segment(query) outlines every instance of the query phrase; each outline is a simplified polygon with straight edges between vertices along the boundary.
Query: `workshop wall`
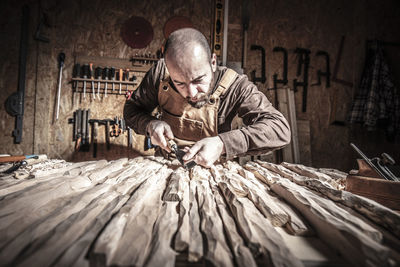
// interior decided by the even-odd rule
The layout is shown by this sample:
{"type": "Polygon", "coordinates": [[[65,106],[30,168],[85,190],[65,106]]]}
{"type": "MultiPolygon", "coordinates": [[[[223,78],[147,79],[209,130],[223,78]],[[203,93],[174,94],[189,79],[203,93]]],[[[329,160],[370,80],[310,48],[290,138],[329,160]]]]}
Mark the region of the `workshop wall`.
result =
{"type": "MultiPolygon", "coordinates": [[[[176,15],[188,17],[196,28],[203,32],[210,41],[212,34],[214,1],[182,1],[109,1],[99,0],[77,1],[8,1],[4,1],[0,13],[0,87],[3,93],[0,98],[3,104],[10,94],[17,90],[18,57],[21,21],[21,7],[27,3],[30,8],[29,33],[24,122],[22,144],[14,145],[11,133],[14,128],[14,118],[7,114],[2,105],[0,115],[0,130],[3,136],[0,141],[1,153],[16,154],[46,154],[52,158],[62,158],[68,160],[93,160],[92,152],[74,152],[73,127],[67,122],[77,108],[91,109],[91,118],[104,119],[122,115],[125,97],[121,95],[110,95],[106,98],[94,99],[73,92],[71,82],[75,58],[81,56],[124,59],[128,62],[131,57],[137,54],[155,54],[164,42],[163,26],[168,19],[176,15]],[[152,42],[144,49],[132,49],[121,40],[120,29],[124,22],[133,15],[144,17],[152,24],[154,35],[152,42]],[[53,122],[57,85],[58,70],[57,56],[62,50],[66,56],[62,84],[62,92],[59,121],[53,122]],[[40,35],[49,39],[49,43],[33,40],[43,13],[47,15],[50,26],[42,25],[40,35]]],[[[297,47],[311,50],[306,112],[302,111],[302,87],[295,94],[297,120],[309,122],[310,128],[311,149],[309,158],[303,158],[302,162],[318,167],[330,167],[347,171],[354,165],[356,156],[349,147],[349,142],[353,141],[370,156],[377,155],[385,151],[400,160],[398,145],[386,142],[383,133],[378,132],[366,134],[363,129],[344,124],[364,65],[365,41],[373,38],[399,43],[399,5],[397,0],[376,1],[370,0],[358,0],[349,2],[344,0],[314,1],[257,1],[248,1],[249,22],[247,48],[247,62],[244,70],[248,75],[255,70],[256,76],[261,76],[260,52],[249,49],[252,44],[262,46],[266,52],[266,83],[256,83],[275,105],[275,94],[272,77],[275,73],[282,77],[282,54],[272,52],[274,47],[279,46],[288,50],[288,86],[293,87],[293,79],[302,80],[302,76],[296,76],[298,58],[294,52],[297,47]],[[333,82],[327,89],[324,76],[321,85],[317,85],[317,71],[325,68],[323,57],[315,56],[318,50],[326,51],[330,57],[331,74],[337,67],[336,79],[345,82],[333,82]],[[338,58],[341,42],[343,46],[339,63],[338,58]]],[[[242,23],[242,0],[231,0],[229,6],[228,62],[241,62],[243,38],[242,23]]],[[[97,158],[115,159],[124,156],[134,156],[143,150],[143,137],[134,135],[134,149],[127,149],[127,134],[111,139],[111,150],[106,149],[104,126],[99,126],[99,144],[97,158]]],[[[397,83],[400,77],[399,48],[387,50],[397,83]]]]}

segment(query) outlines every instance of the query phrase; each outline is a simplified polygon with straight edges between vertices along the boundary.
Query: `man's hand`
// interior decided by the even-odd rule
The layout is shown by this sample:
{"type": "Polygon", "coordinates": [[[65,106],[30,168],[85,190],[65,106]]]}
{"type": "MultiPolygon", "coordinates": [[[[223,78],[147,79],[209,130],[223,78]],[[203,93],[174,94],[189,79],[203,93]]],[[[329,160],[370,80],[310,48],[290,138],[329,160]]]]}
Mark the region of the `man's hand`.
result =
{"type": "Polygon", "coordinates": [[[218,160],[221,154],[225,152],[224,142],[217,136],[215,137],[208,137],[201,140],[195,143],[191,148],[185,147],[184,151],[187,152],[183,158],[184,162],[195,161],[199,165],[204,166],[202,167],[210,168],[216,160],[218,160]]]}
{"type": "Polygon", "coordinates": [[[159,146],[163,149],[169,152],[171,152],[170,148],[168,147],[167,140],[166,138],[170,139],[174,139],[174,136],[170,127],[166,122],[158,120],[152,120],[148,124],[146,129],[149,136],[153,145],[159,146]]]}

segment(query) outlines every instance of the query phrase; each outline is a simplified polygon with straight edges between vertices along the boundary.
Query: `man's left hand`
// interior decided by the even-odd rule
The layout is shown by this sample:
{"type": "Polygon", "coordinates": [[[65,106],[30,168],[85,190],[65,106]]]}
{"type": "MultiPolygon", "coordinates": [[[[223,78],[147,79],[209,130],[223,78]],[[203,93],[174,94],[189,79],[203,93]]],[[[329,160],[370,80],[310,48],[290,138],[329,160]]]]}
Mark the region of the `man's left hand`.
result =
{"type": "Polygon", "coordinates": [[[217,136],[215,137],[208,137],[201,140],[195,143],[191,148],[185,147],[184,151],[186,152],[183,158],[184,162],[195,161],[199,165],[204,166],[202,167],[210,168],[216,160],[218,160],[221,154],[225,152],[224,142],[217,136]]]}

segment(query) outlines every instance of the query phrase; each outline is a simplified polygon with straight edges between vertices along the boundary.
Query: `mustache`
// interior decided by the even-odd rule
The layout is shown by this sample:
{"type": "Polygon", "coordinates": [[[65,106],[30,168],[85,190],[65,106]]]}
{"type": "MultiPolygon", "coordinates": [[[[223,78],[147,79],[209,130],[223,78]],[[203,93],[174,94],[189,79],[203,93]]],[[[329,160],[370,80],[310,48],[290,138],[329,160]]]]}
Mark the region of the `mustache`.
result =
{"type": "Polygon", "coordinates": [[[195,102],[193,102],[191,97],[186,97],[187,102],[192,105],[192,106],[196,108],[200,108],[205,105],[208,101],[210,97],[210,94],[203,93],[199,93],[194,97],[198,100],[195,102]]]}

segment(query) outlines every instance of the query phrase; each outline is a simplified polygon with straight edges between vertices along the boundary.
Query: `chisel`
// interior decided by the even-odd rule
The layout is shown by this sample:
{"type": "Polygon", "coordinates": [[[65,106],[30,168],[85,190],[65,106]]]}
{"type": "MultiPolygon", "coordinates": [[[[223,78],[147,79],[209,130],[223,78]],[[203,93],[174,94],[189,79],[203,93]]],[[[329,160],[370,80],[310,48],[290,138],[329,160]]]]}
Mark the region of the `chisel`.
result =
{"type": "MultiPolygon", "coordinates": [[[[89,70],[89,66],[88,64],[84,64],[82,70],[82,78],[86,79],[88,78],[89,70]]],[[[86,81],[87,80],[83,81],[83,98],[86,98],[86,81]]]]}
{"type": "Polygon", "coordinates": [[[109,68],[107,67],[106,66],[103,70],[103,75],[102,77],[105,81],[106,79],[105,86],[105,97],[107,97],[107,88],[108,86],[107,81],[109,77],[109,68]]]}
{"type": "Polygon", "coordinates": [[[93,82],[94,77],[93,64],[94,63],[90,63],[89,66],[90,66],[89,77],[91,79],[92,79],[91,83],[91,87],[93,96],[93,99],[95,99],[94,81],[93,82]]]}
{"type": "Polygon", "coordinates": [[[106,130],[105,135],[107,150],[110,150],[110,130],[109,132],[110,125],[110,121],[108,120],[106,120],[106,130]]]}
{"type": "Polygon", "coordinates": [[[93,157],[96,158],[97,156],[97,138],[98,132],[97,134],[98,130],[98,123],[99,122],[95,121],[93,123],[93,129],[92,134],[93,134],[92,138],[93,142],[93,157]]]}
{"type": "Polygon", "coordinates": [[[119,87],[119,94],[121,94],[121,88],[122,84],[121,83],[123,76],[123,70],[121,69],[119,69],[119,82],[120,80],[119,87]]]}
{"type": "Polygon", "coordinates": [[[97,93],[99,99],[100,97],[100,81],[99,81],[101,78],[102,72],[102,68],[98,67],[96,67],[95,72],[95,77],[98,81],[97,82],[97,93]]]}
{"type": "Polygon", "coordinates": [[[115,71],[116,71],[114,67],[111,67],[110,70],[110,80],[112,80],[112,91],[114,91],[115,87],[115,81],[114,83],[115,79],[115,71]]]}

